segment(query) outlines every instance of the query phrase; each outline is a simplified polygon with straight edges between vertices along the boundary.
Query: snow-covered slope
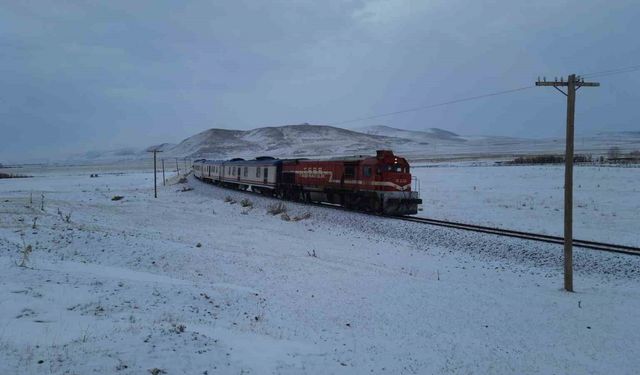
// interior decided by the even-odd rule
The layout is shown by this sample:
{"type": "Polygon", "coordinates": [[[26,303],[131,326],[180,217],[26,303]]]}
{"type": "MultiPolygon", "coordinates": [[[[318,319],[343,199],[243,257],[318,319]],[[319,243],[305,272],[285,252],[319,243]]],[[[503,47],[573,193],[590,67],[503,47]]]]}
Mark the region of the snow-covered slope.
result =
{"type": "MultiPolygon", "coordinates": [[[[99,171],[99,178],[89,178],[85,168],[34,168],[26,172],[35,178],[2,180],[0,191],[0,374],[535,374],[636,374],[640,364],[640,319],[634,318],[640,309],[640,258],[579,249],[574,250],[576,293],[562,292],[562,246],[437,227],[286,201],[290,216],[310,214],[304,221],[286,221],[267,212],[273,199],[217,187],[190,178],[184,186],[172,172],[154,199],[153,173],[118,168],[99,171]],[[228,199],[252,201],[251,208],[229,203],[228,199]],[[26,245],[33,251],[23,262],[26,245]],[[40,193],[47,195],[41,210],[40,193]],[[114,194],[125,198],[113,202],[114,194]]],[[[454,219],[462,207],[479,212],[465,218],[471,220],[501,218],[499,222],[513,229],[561,228],[562,216],[546,205],[560,207],[562,175],[549,178],[538,167],[430,168],[424,183],[425,210],[454,219]],[[494,209],[504,203],[509,205],[485,216],[482,208],[494,209]],[[497,182],[476,184],[475,179],[497,182]]],[[[640,191],[632,182],[637,172],[629,168],[578,168],[589,185],[582,185],[576,204],[586,203],[575,226],[584,230],[601,221],[601,232],[614,236],[625,231],[637,245],[639,226],[636,216],[640,191]]]]}
{"type": "MultiPolygon", "coordinates": [[[[75,155],[66,161],[74,163],[99,163],[145,159],[149,157],[148,151],[155,148],[163,151],[162,158],[185,157],[192,158],[201,157],[222,159],[236,157],[252,158],[258,156],[271,156],[283,158],[298,157],[321,157],[363,154],[372,154],[379,149],[390,149],[413,160],[435,158],[476,158],[564,152],[564,139],[558,138],[537,139],[482,135],[476,136],[463,136],[443,129],[429,128],[422,130],[408,130],[379,125],[351,130],[331,126],[303,124],[256,128],[252,130],[209,129],[188,138],[177,144],[166,143],[150,146],[144,149],[122,149],[110,151],[96,151],[75,155]]],[[[611,147],[618,147],[623,153],[640,149],[640,131],[627,131],[623,132],[607,132],[583,136],[577,134],[575,147],[577,153],[587,153],[596,156],[605,155],[611,147]]]]}
{"type": "Polygon", "coordinates": [[[441,141],[466,142],[465,138],[455,133],[445,130],[437,128],[430,128],[423,130],[408,130],[390,127],[383,125],[376,125],[374,126],[364,127],[356,129],[357,131],[368,134],[408,139],[423,143],[429,143],[435,140],[441,141]]]}
{"type": "Polygon", "coordinates": [[[408,144],[416,146],[415,142],[406,139],[361,133],[331,126],[321,125],[288,125],[276,127],[264,127],[246,131],[218,129],[210,129],[188,138],[166,152],[177,156],[225,158],[223,157],[253,157],[259,155],[265,155],[285,157],[367,153],[383,148],[398,148],[408,144]]]}

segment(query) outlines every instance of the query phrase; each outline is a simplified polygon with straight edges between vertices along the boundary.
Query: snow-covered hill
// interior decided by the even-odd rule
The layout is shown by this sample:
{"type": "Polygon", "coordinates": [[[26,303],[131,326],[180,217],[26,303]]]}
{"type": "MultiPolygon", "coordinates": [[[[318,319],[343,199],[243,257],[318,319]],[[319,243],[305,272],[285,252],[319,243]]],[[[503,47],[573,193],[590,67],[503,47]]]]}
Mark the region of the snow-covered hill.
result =
{"type": "MultiPolygon", "coordinates": [[[[390,149],[413,160],[435,158],[466,158],[499,157],[516,155],[564,152],[564,139],[558,138],[535,139],[485,135],[475,136],[460,135],[440,128],[427,128],[423,130],[408,130],[379,125],[351,130],[325,125],[314,125],[304,124],[257,128],[251,130],[209,129],[185,139],[177,144],[165,143],[140,149],[127,148],[109,151],[94,151],[75,155],[66,161],[76,163],[101,163],[117,161],[133,161],[147,159],[149,150],[156,149],[163,151],[162,158],[196,158],[200,157],[222,159],[235,157],[252,158],[258,156],[270,156],[283,158],[300,157],[321,157],[363,154],[372,154],[379,149],[390,149]]],[[[604,156],[611,147],[618,147],[623,153],[640,149],[640,132],[636,131],[606,132],[584,136],[576,135],[576,152],[604,156]]]]}
{"type": "Polygon", "coordinates": [[[423,130],[408,130],[390,127],[383,125],[376,125],[374,126],[364,127],[356,129],[357,131],[368,134],[407,139],[414,140],[421,143],[430,143],[435,140],[440,141],[465,142],[465,138],[455,133],[445,130],[437,128],[430,128],[423,130]]]}
{"type": "Polygon", "coordinates": [[[377,149],[386,148],[408,148],[405,146],[419,146],[416,142],[407,139],[362,133],[345,129],[323,125],[308,125],[290,125],[275,127],[266,127],[245,131],[238,130],[210,129],[195,135],[184,140],[166,152],[177,156],[222,158],[229,157],[253,157],[259,155],[266,155],[282,157],[293,157],[331,155],[345,155],[363,153],[369,153],[377,149]]]}

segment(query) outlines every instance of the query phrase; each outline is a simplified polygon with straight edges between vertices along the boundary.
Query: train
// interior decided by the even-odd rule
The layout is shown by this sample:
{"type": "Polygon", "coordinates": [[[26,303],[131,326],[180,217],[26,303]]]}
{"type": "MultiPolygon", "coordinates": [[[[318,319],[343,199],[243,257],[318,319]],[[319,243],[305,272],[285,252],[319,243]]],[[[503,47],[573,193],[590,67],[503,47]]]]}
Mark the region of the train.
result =
{"type": "Polygon", "coordinates": [[[412,178],[407,160],[394,154],[392,150],[377,150],[375,156],[367,155],[334,158],[322,160],[303,159],[279,159],[267,156],[260,157],[250,160],[239,158],[228,160],[215,160],[199,159],[194,161],[192,165],[193,174],[198,179],[225,187],[254,192],[283,199],[305,202],[326,203],[342,206],[346,208],[395,216],[416,214],[422,201],[418,191],[412,190],[412,178]]]}

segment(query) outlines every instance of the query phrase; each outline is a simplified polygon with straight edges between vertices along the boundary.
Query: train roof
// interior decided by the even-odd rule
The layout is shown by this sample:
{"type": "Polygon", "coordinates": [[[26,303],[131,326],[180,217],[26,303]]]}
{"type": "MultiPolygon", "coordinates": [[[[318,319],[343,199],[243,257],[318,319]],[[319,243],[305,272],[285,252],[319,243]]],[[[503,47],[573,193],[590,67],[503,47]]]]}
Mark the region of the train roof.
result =
{"type": "Polygon", "coordinates": [[[200,160],[203,164],[208,165],[218,165],[222,164],[229,165],[276,165],[282,162],[282,160],[269,157],[261,157],[251,160],[245,160],[240,158],[236,158],[229,160],[208,160],[204,159],[200,160]]]}
{"type": "Polygon", "coordinates": [[[353,156],[333,157],[326,160],[337,161],[341,161],[339,160],[348,161],[358,161],[366,159],[375,158],[375,156],[369,155],[353,155],[353,156]]]}

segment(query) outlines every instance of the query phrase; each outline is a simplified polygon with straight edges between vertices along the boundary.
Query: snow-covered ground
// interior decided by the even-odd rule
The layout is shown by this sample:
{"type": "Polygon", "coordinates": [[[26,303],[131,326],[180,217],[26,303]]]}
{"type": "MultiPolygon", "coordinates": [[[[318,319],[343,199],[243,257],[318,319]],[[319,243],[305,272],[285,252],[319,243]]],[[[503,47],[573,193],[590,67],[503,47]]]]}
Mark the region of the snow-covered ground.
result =
{"type": "MultiPolygon", "coordinates": [[[[420,216],[557,235],[563,235],[564,212],[564,165],[524,166],[475,166],[455,163],[440,165],[413,165],[412,174],[420,180],[421,195],[424,203],[420,216]]],[[[580,239],[640,246],[640,168],[626,167],[616,167],[576,166],[574,170],[574,237],[580,239]]]]}
{"type": "MultiPolygon", "coordinates": [[[[561,249],[557,246],[439,228],[287,202],[290,217],[310,211],[311,218],[295,222],[265,213],[271,199],[221,189],[190,179],[189,184],[194,190],[184,192],[174,179],[153,198],[152,173],[125,171],[89,178],[87,169],[58,170],[27,179],[0,180],[0,374],[105,373],[140,374],[157,369],[170,374],[262,373],[303,374],[329,373],[448,374],[553,374],[635,374],[640,363],[640,258],[576,250],[576,294],[561,291],[561,249]],[[253,210],[223,201],[226,196],[253,201],[253,210]],[[25,268],[18,265],[25,244],[34,247],[25,268]],[[121,201],[110,200],[115,195],[125,196],[121,201]],[[44,192],[44,210],[39,209],[44,192]]],[[[434,187],[433,182],[446,183],[457,195],[463,195],[462,184],[483,175],[480,169],[460,169],[461,176],[441,168],[424,168],[430,177],[422,180],[426,212],[445,192],[434,187]]],[[[491,177],[504,184],[520,173],[531,174],[538,184],[541,172],[514,172],[508,168],[496,168],[493,175],[476,184],[476,189],[488,189],[491,177]]],[[[514,225],[524,216],[517,209],[495,215],[514,225]]],[[[474,206],[466,211],[475,219],[493,214],[474,206]]],[[[626,196],[602,194],[610,200],[625,201],[626,196]]],[[[533,213],[545,208],[536,198],[533,213]]],[[[606,179],[619,178],[615,170],[606,179]]],[[[455,201],[451,213],[463,203],[455,201]]]]}

